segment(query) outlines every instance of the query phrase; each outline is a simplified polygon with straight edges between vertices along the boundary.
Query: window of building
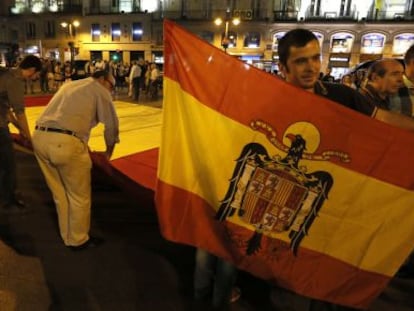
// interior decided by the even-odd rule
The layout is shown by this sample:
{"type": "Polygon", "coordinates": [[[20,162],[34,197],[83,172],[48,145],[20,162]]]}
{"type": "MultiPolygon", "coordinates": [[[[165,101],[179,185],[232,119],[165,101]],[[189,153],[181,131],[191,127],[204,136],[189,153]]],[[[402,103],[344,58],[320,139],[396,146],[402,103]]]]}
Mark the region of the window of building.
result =
{"type": "Polygon", "coordinates": [[[134,22],[132,25],[132,41],[140,41],[142,40],[143,32],[142,23],[140,22],[134,22]]]}
{"type": "Polygon", "coordinates": [[[246,33],[244,41],[244,47],[251,48],[256,48],[260,47],[260,33],[256,32],[249,32],[247,33],[246,33]]]}
{"type": "Polygon", "coordinates": [[[140,59],[144,59],[144,51],[131,51],[130,54],[130,60],[133,61],[138,61],[140,59]]]}
{"type": "Polygon", "coordinates": [[[26,25],[25,30],[26,28],[26,38],[29,39],[35,39],[36,37],[36,27],[35,23],[31,22],[27,22],[26,25]]]}
{"type": "Polygon", "coordinates": [[[56,33],[55,28],[55,21],[45,21],[44,26],[45,34],[45,38],[54,38],[56,33]]]}
{"type": "Polygon", "coordinates": [[[90,51],[90,59],[93,61],[102,60],[103,58],[102,51],[90,51]]]}
{"type": "Polygon", "coordinates": [[[122,13],[128,13],[132,12],[132,2],[134,1],[128,0],[119,0],[119,11],[122,13]]]}
{"type": "Polygon", "coordinates": [[[274,34],[273,37],[272,50],[276,52],[277,52],[278,48],[278,43],[280,39],[284,36],[286,32],[278,32],[274,34]]]}
{"type": "Polygon", "coordinates": [[[121,28],[120,23],[112,23],[111,26],[111,31],[112,41],[120,41],[121,35],[121,28]]]}
{"type": "Polygon", "coordinates": [[[95,42],[99,42],[100,40],[101,31],[100,28],[100,24],[96,23],[93,23],[91,27],[91,31],[92,41],[95,42]]]}
{"type": "MultiPolygon", "coordinates": [[[[233,31],[229,31],[228,34],[227,41],[228,39],[228,48],[236,47],[237,43],[237,33],[233,31]]],[[[223,33],[222,36],[222,44],[225,38],[225,33],[223,33]]]]}

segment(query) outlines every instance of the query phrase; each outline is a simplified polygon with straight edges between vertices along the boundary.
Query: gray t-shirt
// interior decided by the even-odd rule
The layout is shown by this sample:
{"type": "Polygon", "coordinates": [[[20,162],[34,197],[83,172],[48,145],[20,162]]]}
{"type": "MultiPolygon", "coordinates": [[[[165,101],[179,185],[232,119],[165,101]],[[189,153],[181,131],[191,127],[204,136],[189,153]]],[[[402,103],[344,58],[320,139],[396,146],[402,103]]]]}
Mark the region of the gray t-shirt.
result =
{"type": "Polygon", "coordinates": [[[8,124],[7,115],[10,108],[17,114],[23,113],[25,108],[24,103],[24,81],[21,75],[20,69],[10,69],[0,68],[0,127],[6,127],[8,124]]]}

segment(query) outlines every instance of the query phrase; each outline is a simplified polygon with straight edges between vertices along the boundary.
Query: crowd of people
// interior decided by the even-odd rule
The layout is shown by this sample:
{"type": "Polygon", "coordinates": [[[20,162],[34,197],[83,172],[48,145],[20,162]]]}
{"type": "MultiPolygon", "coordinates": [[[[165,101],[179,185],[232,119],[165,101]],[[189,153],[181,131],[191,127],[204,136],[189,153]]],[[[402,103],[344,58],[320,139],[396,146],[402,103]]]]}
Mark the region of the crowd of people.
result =
{"type": "Polygon", "coordinates": [[[151,100],[156,100],[158,97],[158,93],[162,85],[161,74],[157,64],[146,61],[142,59],[134,60],[130,63],[119,61],[116,62],[99,59],[85,62],[84,68],[78,68],[69,61],[62,62],[54,59],[50,59],[40,58],[42,66],[37,80],[25,80],[25,94],[35,94],[38,90],[42,93],[55,93],[66,82],[92,76],[95,71],[107,71],[114,77],[116,82],[114,92],[119,94],[128,91],[128,95],[134,100],[138,102],[140,94],[151,100]],[[139,69],[139,74],[137,77],[137,69],[139,69]]]}
{"type": "MultiPolygon", "coordinates": [[[[129,95],[135,100],[139,100],[141,92],[148,92],[152,98],[155,94],[159,72],[156,65],[141,60],[128,64],[100,61],[86,63],[85,68],[88,78],[67,83],[74,71],[66,64],[45,60],[29,55],[13,70],[0,69],[0,172],[1,212],[6,213],[20,213],[26,210],[16,191],[16,174],[12,140],[8,127],[10,121],[19,129],[21,137],[28,145],[32,145],[38,162],[53,196],[57,211],[60,234],[64,244],[74,250],[88,249],[102,243],[99,239],[89,236],[91,197],[90,173],[91,163],[87,145],[90,131],[98,122],[105,125],[104,137],[107,150],[101,154],[109,160],[118,140],[118,120],[111,96],[112,90],[129,86],[129,95]],[[42,92],[57,92],[37,121],[32,136],[29,130],[23,104],[24,83],[35,80],[39,77],[42,92]]],[[[280,71],[285,81],[299,88],[329,99],[333,102],[388,124],[414,132],[414,45],[407,50],[404,60],[405,66],[393,59],[382,59],[374,63],[359,82],[345,75],[340,83],[330,80],[329,74],[321,76],[321,54],[319,42],[313,33],[304,29],[296,29],[286,33],[279,43],[280,71]]],[[[218,258],[202,249],[197,249],[195,280],[195,299],[204,303],[210,299],[215,308],[225,308],[240,296],[236,283],[237,269],[230,263],[218,258]]],[[[398,272],[405,277],[414,277],[414,259],[412,255],[398,272]]],[[[310,301],[309,305],[321,306],[330,304],[301,297],[310,301]]]]}

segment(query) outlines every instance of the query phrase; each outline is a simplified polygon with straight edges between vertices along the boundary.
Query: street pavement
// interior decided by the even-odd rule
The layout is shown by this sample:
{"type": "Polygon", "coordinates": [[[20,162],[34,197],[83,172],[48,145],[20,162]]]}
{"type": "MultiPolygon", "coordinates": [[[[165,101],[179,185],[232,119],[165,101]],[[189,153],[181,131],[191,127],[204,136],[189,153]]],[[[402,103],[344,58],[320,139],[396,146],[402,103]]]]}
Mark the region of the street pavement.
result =
{"type": "MultiPolygon", "coordinates": [[[[105,243],[97,248],[76,252],[64,246],[59,236],[55,208],[49,191],[33,155],[17,151],[19,189],[31,210],[25,215],[0,215],[0,311],[164,311],[196,311],[192,305],[192,278],[194,266],[194,247],[168,242],[161,236],[154,207],[152,191],[141,187],[133,194],[124,191],[102,172],[97,169],[93,170],[92,218],[91,234],[105,239],[105,243]]],[[[242,298],[231,306],[230,311],[290,311],[297,304],[300,311],[312,310],[301,304],[296,297],[271,297],[277,299],[285,299],[284,304],[276,301],[275,305],[284,305],[277,310],[272,304],[269,284],[244,272],[239,272],[237,284],[242,290],[242,298]]],[[[395,279],[369,311],[405,311],[414,310],[414,281],[395,279]]],[[[162,108],[162,99],[152,102],[143,98],[139,103],[133,102],[121,93],[117,99],[162,108]]]]}

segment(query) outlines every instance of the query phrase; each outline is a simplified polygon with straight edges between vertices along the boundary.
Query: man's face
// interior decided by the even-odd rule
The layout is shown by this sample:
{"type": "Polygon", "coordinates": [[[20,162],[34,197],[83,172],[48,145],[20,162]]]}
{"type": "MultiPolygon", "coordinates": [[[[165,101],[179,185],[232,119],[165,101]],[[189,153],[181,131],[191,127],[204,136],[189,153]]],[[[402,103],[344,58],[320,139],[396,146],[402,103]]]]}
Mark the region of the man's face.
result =
{"type": "Polygon", "coordinates": [[[290,47],[289,54],[286,64],[286,66],[280,65],[280,68],[285,77],[287,82],[312,92],[315,84],[318,79],[321,67],[321,56],[319,43],[316,39],[309,42],[309,43],[302,47],[290,47]]]}
{"type": "Polygon", "coordinates": [[[385,62],[384,67],[386,70],[385,76],[381,77],[377,76],[376,79],[379,91],[386,95],[393,95],[397,93],[399,89],[403,84],[403,79],[404,67],[397,61],[385,62]]]}

